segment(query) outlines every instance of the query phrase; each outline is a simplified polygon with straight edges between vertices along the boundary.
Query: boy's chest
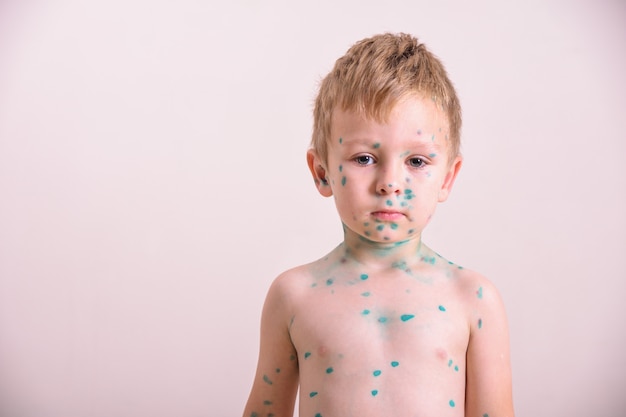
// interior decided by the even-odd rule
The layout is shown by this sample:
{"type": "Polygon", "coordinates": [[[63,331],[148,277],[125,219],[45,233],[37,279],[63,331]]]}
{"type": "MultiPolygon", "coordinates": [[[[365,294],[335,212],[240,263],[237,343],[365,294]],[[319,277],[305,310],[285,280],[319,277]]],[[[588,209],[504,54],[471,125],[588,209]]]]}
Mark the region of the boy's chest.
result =
{"type": "Polygon", "coordinates": [[[290,330],[292,340],[298,352],[300,361],[320,361],[329,364],[339,360],[348,365],[352,372],[359,372],[362,362],[411,360],[416,363],[447,363],[451,360],[463,361],[469,337],[468,323],[465,309],[449,289],[421,285],[400,287],[392,290],[363,285],[318,288],[302,298],[294,315],[290,330]]]}

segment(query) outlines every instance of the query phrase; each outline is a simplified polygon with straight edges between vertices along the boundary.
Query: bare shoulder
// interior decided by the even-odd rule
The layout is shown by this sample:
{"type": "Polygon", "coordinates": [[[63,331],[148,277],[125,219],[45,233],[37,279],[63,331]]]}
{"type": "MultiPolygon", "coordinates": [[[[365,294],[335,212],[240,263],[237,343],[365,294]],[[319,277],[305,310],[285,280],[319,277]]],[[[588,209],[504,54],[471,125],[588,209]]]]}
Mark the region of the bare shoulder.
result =
{"type": "Polygon", "coordinates": [[[476,271],[470,269],[459,267],[455,267],[452,272],[453,281],[455,282],[458,293],[463,303],[470,309],[475,309],[480,306],[486,307],[498,310],[503,309],[503,303],[499,291],[492,281],[484,275],[476,271]]]}

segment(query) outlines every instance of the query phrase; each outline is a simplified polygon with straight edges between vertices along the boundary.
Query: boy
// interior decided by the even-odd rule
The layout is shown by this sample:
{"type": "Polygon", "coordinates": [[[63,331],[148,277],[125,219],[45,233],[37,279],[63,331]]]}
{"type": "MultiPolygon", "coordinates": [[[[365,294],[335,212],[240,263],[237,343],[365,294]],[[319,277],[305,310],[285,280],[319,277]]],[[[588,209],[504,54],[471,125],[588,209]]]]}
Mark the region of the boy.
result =
{"type": "Polygon", "coordinates": [[[262,313],[259,363],[244,417],[291,417],[299,385],[299,417],[407,417],[440,416],[513,417],[508,332],[503,305],[495,288],[486,278],[444,259],[421,242],[421,235],[439,203],[447,199],[461,165],[459,142],[462,112],[455,92],[440,61],[413,37],[405,34],[384,34],[360,41],[336,62],[334,69],[323,79],[315,105],[312,146],[306,158],[320,195],[333,197],[344,228],[344,241],[322,259],[287,271],[277,277],[269,290],[262,313]]]}

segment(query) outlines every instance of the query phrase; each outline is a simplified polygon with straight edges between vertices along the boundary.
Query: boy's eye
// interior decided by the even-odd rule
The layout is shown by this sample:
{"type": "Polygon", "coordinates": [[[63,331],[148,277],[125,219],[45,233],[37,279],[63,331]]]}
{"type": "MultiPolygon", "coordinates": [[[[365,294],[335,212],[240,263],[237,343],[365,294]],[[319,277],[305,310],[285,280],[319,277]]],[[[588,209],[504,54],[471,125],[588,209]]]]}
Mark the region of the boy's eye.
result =
{"type": "Polygon", "coordinates": [[[354,159],[357,164],[362,165],[370,165],[375,162],[374,161],[373,157],[369,155],[362,155],[358,156],[354,159]]]}
{"type": "Polygon", "coordinates": [[[413,157],[408,160],[408,162],[410,166],[416,168],[420,168],[424,166],[425,164],[424,160],[421,158],[417,157],[413,157]]]}

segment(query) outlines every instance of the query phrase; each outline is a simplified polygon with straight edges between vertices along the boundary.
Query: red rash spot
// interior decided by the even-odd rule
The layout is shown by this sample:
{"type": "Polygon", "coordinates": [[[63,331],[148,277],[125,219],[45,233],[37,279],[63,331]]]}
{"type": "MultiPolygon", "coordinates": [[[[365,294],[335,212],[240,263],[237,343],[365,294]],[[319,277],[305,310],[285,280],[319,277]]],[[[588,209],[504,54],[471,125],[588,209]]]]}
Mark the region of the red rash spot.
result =
{"type": "Polygon", "coordinates": [[[437,348],[435,352],[438,359],[445,361],[446,360],[448,356],[446,350],[442,348],[437,348]]]}

